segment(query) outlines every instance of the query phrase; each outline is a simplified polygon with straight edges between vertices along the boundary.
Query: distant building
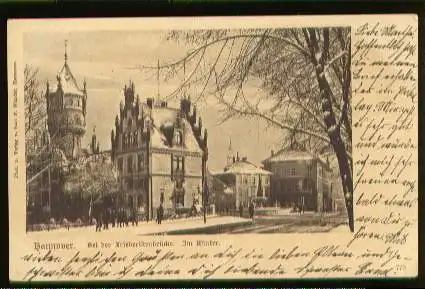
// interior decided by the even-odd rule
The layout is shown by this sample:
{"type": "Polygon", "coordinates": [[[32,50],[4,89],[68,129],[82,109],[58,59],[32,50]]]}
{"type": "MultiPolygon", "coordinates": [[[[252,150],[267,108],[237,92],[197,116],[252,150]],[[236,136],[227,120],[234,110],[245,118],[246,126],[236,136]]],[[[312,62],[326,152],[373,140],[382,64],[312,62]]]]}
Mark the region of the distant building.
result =
{"type": "Polygon", "coordinates": [[[302,149],[297,149],[293,148],[283,149],[276,153],[272,151],[271,156],[263,161],[264,167],[273,173],[271,180],[271,198],[272,202],[276,202],[282,206],[288,207],[297,204],[303,204],[305,209],[320,212],[333,210],[332,189],[332,185],[329,165],[318,157],[314,156],[302,149]]]}
{"type": "Polygon", "coordinates": [[[111,154],[119,172],[119,180],[122,196],[126,205],[140,209],[144,208],[150,219],[156,217],[156,210],[161,203],[167,212],[174,211],[179,208],[190,208],[193,204],[202,204],[203,179],[205,175],[207,156],[207,129],[203,131],[201,118],[197,118],[196,107],[191,108],[191,100],[185,97],[180,101],[180,108],[172,108],[165,102],[148,98],[145,103],[140,102],[139,97],[135,95],[134,83],[124,88],[125,102],[120,104],[120,111],[115,120],[115,129],[111,133],[111,154]]]}
{"type": "Polygon", "coordinates": [[[227,184],[220,180],[220,178],[216,176],[212,173],[208,172],[207,175],[209,192],[210,204],[214,204],[215,212],[222,214],[225,213],[230,213],[235,211],[236,205],[236,200],[235,193],[231,186],[227,185],[227,184]]]}
{"type": "MultiPolygon", "coordinates": [[[[238,153],[236,157],[232,157],[228,156],[228,162],[223,172],[216,173],[215,176],[225,183],[229,188],[235,192],[235,204],[237,208],[241,203],[245,206],[251,201],[256,201],[264,204],[267,203],[270,195],[270,180],[271,172],[260,168],[249,162],[245,156],[240,160],[238,153]]],[[[232,152],[231,145],[229,147],[229,153],[232,152]]]]}

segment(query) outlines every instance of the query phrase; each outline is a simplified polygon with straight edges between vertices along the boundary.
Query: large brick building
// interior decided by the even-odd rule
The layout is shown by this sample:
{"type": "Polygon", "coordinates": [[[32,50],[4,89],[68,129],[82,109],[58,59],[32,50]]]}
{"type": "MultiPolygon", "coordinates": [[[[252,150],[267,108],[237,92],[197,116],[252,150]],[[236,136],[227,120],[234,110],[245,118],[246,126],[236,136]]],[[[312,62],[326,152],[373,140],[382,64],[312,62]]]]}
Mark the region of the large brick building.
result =
{"type": "Polygon", "coordinates": [[[119,181],[121,198],[125,205],[147,212],[149,220],[156,217],[156,210],[161,203],[168,214],[179,208],[187,208],[196,205],[202,204],[203,181],[205,176],[207,156],[207,129],[203,131],[201,118],[197,118],[196,107],[191,108],[191,100],[185,97],[181,99],[180,108],[168,107],[167,102],[147,98],[146,102],[140,102],[138,94],[136,97],[134,82],[124,88],[124,103],[120,103],[120,111],[115,120],[115,128],[111,133],[112,158],[119,171],[119,181]]]}
{"type": "Polygon", "coordinates": [[[295,204],[303,204],[305,209],[320,212],[333,210],[332,185],[329,165],[320,158],[313,155],[301,149],[297,149],[293,148],[283,149],[276,153],[272,151],[271,156],[263,161],[264,167],[273,173],[271,180],[271,191],[270,195],[272,202],[278,203],[280,206],[289,207],[295,204]]]}

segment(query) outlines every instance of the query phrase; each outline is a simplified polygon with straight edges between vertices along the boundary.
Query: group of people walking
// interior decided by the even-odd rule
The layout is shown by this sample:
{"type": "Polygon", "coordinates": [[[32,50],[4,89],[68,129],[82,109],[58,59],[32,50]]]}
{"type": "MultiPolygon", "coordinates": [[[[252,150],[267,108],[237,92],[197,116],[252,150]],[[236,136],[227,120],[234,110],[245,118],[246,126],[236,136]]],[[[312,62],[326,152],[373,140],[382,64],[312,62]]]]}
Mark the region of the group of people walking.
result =
{"type": "Polygon", "coordinates": [[[138,224],[137,210],[134,207],[133,209],[127,208],[118,208],[118,209],[106,207],[99,205],[93,208],[93,218],[91,218],[92,222],[96,227],[96,231],[106,230],[109,229],[110,223],[112,227],[128,227],[130,222],[131,222],[133,226],[137,226],[138,224]]]}
{"type": "MultiPolygon", "coordinates": [[[[249,218],[253,219],[255,210],[255,206],[253,201],[250,201],[248,204],[248,208],[249,218]]],[[[242,203],[242,201],[239,205],[239,211],[240,217],[243,217],[244,207],[242,203]]]]}
{"type": "MultiPolygon", "coordinates": [[[[96,205],[98,206],[93,206],[93,209],[90,213],[91,224],[96,226],[96,232],[109,229],[109,224],[113,227],[128,227],[130,222],[134,226],[138,226],[138,216],[136,207],[132,209],[128,208],[120,208],[116,209],[108,207],[105,207],[101,205],[96,205]]],[[[161,203],[157,210],[156,219],[157,224],[161,224],[164,218],[164,209],[161,203]]]]}

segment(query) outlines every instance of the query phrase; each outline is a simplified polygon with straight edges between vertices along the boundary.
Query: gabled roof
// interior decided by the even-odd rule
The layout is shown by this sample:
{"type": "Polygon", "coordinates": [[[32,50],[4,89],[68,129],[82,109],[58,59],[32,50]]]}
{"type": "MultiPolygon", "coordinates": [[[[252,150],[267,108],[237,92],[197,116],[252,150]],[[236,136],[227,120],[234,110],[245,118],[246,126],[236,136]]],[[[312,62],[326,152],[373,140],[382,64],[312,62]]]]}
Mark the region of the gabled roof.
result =
{"type": "Polygon", "coordinates": [[[197,152],[201,153],[202,151],[197,141],[190,124],[185,118],[182,118],[181,121],[184,127],[183,137],[183,141],[184,147],[180,148],[173,148],[170,144],[161,128],[171,128],[175,125],[178,115],[179,110],[174,108],[164,107],[156,107],[150,108],[144,104],[139,105],[143,106],[144,114],[145,118],[150,118],[152,122],[153,126],[151,132],[151,146],[154,148],[166,148],[170,150],[174,150],[179,151],[183,150],[193,152],[197,152]]]}
{"type": "Polygon", "coordinates": [[[257,174],[264,175],[269,175],[273,174],[269,171],[262,169],[247,161],[243,160],[239,161],[237,161],[232,164],[228,166],[224,172],[216,173],[220,175],[229,174],[252,174],[259,175],[257,174]]]}
{"type": "MultiPolygon", "coordinates": [[[[72,94],[83,95],[84,93],[78,86],[75,78],[72,73],[70,68],[67,62],[66,61],[64,65],[57,76],[58,82],[60,82],[63,92],[72,94]]],[[[57,91],[58,87],[59,86],[55,87],[53,91],[57,91]]]]}
{"type": "Polygon", "coordinates": [[[314,155],[306,150],[300,149],[285,148],[279,151],[261,162],[264,164],[265,163],[274,163],[290,161],[309,161],[316,160],[320,162],[327,167],[328,167],[328,163],[319,156],[314,155]]]}
{"type": "Polygon", "coordinates": [[[263,163],[267,162],[270,163],[277,162],[290,161],[307,160],[311,160],[316,159],[316,157],[308,152],[306,151],[296,150],[291,149],[287,150],[282,150],[276,153],[263,161],[263,163]]]}

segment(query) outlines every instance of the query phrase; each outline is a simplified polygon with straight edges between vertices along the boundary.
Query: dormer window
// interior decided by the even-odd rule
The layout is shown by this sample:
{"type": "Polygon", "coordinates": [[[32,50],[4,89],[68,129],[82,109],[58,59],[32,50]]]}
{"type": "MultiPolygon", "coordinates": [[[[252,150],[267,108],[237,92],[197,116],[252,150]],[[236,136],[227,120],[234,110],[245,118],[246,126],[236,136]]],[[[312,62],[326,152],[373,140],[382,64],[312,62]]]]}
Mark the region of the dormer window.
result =
{"type": "Polygon", "coordinates": [[[182,145],[182,133],[180,132],[176,132],[175,135],[175,145],[180,146],[182,145]]]}

